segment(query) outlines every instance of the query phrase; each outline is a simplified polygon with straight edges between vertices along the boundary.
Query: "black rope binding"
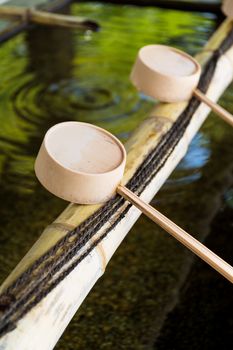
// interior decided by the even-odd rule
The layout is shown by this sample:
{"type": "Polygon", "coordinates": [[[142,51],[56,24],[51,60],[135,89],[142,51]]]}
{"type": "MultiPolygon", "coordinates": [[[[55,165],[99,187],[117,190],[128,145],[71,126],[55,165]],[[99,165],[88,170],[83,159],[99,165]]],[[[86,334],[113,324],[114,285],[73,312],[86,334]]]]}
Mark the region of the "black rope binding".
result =
{"type": "MultiPolygon", "coordinates": [[[[91,252],[124,217],[130,208],[132,204],[126,204],[126,200],[117,195],[111,199],[102,207],[77,227],[70,231],[51,248],[39,258],[14,281],[0,296],[0,334],[1,336],[14,329],[18,321],[44,298],[91,252]],[[111,224],[93,243],[89,240],[111,219],[111,224]],[[118,216],[117,211],[124,206],[124,208],[118,216]]],[[[165,163],[185,132],[195,111],[199,108],[200,102],[193,96],[188,105],[178,118],[167,133],[163,135],[155,148],[148,155],[127,185],[130,190],[139,195],[141,194],[165,163]]],[[[215,50],[203,70],[198,87],[204,93],[206,92],[214,74],[218,60],[233,44],[233,28],[217,50],[215,50]]]]}

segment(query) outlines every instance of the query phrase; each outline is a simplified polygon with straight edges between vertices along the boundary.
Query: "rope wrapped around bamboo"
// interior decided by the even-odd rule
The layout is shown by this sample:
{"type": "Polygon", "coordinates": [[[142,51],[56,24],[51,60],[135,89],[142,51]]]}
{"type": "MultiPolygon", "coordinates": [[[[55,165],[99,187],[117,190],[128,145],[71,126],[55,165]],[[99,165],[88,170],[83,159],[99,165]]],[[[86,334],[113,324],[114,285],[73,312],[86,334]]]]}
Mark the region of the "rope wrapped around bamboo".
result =
{"type": "MultiPolygon", "coordinates": [[[[1,334],[0,345],[1,349],[13,349],[17,342],[17,349],[32,349],[32,343],[28,342],[29,337],[33,339],[33,349],[52,349],[58,339],[83,300],[96,281],[103,273],[106,266],[112,255],[141,213],[118,195],[109,201],[103,205],[87,206],[80,206],[72,204],[60,215],[54,223],[47,228],[34,246],[8,278],[1,288],[0,305],[0,330],[1,334]],[[53,323],[53,329],[48,335],[47,330],[53,323]],[[58,313],[59,305],[63,311],[58,313]],[[36,344],[36,337],[41,340],[36,344]]],[[[210,109],[193,97],[188,103],[170,104],[162,104],[157,106],[150,115],[135,132],[126,144],[128,155],[126,170],[123,183],[147,202],[151,200],[186,152],[188,145],[206,118],[210,109]]],[[[199,88],[203,92],[207,92],[208,97],[216,101],[233,78],[233,27],[231,22],[225,21],[212,38],[197,59],[204,66],[199,88]]]]}

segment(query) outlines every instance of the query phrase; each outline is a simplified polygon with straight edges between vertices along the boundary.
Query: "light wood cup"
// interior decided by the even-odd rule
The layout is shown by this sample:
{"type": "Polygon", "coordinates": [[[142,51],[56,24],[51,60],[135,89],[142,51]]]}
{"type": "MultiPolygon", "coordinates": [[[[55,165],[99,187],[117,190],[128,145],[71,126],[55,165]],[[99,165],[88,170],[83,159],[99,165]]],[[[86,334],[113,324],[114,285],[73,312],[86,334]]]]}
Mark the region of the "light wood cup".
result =
{"type": "Polygon", "coordinates": [[[201,73],[201,68],[198,62],[189,55],[172,47],[161,45],[149,45],[141,48],[138,53],[137,57],[130,76],[132,82],[138,90],[151,97],[163,102],[179,102],[188,100],[193,96],[206,104],[227,123],[233,126],[233,116],[223,108],[212,101],[197,88],[201,73]]]}
{"type": "Polygon", "coordinates": [[[53,126],[46,134],[35,163],[35,171],[39,180],[47,190],[59,197],[76,203],[85,204],[91,204],[100,203],[108,200],[112,196],[117,193],[134,205],[143,213],[173,236],[185,246],[206,262],[231,282],[233,282],[233,268],[205,246],[154,208],[143,201],[126,187],[120,184],[124,171],[126,160],[126,152],[123,146],[119,140],[108,132],[100,128],[90,124],[77,122],[66,122],[53,126]]]}
{"type": "Polygon", "coordinates": [[[200,78],[201,70],[199,63],[186,53],[168,46],[158,45],[148,45],[140,49],[131,73],[131,80],[138,90],[153,98],[157,99],[164,102],[175,102],[187,100],[191,98],[193,91],[196,87],[200,78]]]}
{"type": "Polygon", "coordinates": [[[123,176],[126,159],[126,152],[124,147],[118,139],[106,131],[96,126],[90,124],[78,122],[65,122],[53,126],[46,134],[35,163],[35,172],[42,185],[49,191],[57,196],[73,203],[92,204],[103,202],[109,199],[114,193],[123,176]]]}
{"type": "Polygon", "coordinates": [[[222,7],[222,11],[226,16],[227,17],[231,19],[233,19],[233,1],[231,0],[224,0],[223,3],[222,7]]]}

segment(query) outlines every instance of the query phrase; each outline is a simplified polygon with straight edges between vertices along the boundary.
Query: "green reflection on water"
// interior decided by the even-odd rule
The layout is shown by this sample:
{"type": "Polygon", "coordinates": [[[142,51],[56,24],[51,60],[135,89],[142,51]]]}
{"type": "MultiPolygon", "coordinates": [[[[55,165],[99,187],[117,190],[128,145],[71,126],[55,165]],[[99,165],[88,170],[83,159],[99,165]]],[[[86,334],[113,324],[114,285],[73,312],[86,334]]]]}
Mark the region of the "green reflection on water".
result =
{"type": "MultiPolygon", "coordinates": [[[[124,141],[152,107],[152,102],[144,96],[138,94],[129,82],[128,76],[137,51],[140,46],[154,42],[175,45],[193,54],[202,47],[216,26],[213,16],[135,7],[94,4],[72,5],[72,13],[91,17],[99,21],[102,28],[98,33],[42,28],[36,28],[3,44],[0,49],[0,123],[0,174],[1,258],[0,275],[2,279],[8,274],[37,238],[44,227],[50,223],[66,205],[63,201],[53,197],[37,184],[33,171],[34,159],[45,132],[51,125],[66,120],[79,120],[95,123],[113,132],[124,141]]],[[[152,349],[168,313],[176,304],[180,287],[187,276],[192,259],[190,254],[145,218],[141,218],[112,260],[106,274],[93,290],[69,327],[56,349],[152,349]]],[[[198,232],[200,237],[207,235],[212,218],[221,205],[221,197],[231,184],[232,142],[232,131],[216,118],[212,118],[204,127],[193,143],[190,152],[156,199],[161,209],[192,233],[198,232]]],[[[232,88],[223,101],[228,108],[232,97],[232,88]]]]}

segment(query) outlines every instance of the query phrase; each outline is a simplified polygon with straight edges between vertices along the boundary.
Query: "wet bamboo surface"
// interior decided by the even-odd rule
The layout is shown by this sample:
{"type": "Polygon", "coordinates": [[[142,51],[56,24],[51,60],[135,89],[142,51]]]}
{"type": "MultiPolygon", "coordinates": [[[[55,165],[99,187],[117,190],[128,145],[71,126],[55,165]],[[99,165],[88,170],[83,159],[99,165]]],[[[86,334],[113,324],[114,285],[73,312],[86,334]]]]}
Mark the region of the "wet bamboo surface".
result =
{"type": "MultiPolygon", "coordinates": [[[[165,105],[160,105],[155,108],[144,122],[135,132],[127,144],[128,160],[124,181],[126,183],[133,175],[135,171],[152,148],[159,141],[161,137],[171,126],[186,105],[186,103],[181,104],[165,105]]],[[[37,258],[60,238],[65,235],[68,230],[78,225],[96,211],[99,206],[79,206],[71,204],[44,232],[40,239],[14,272],[8,279],[4,286],[9,284],[18,275],[37,258]]],[[[176,148],[164,167],[153,182],[143,194],[144,199],[149,201],[158,190],[184,154],[187,149],[188,144],[206,117],[209,111],[207,107],[202,105],[195,114],[192,127],[185,136],[182,143],[176,148]]],[[[208,92],[210,98],[217,99],[231,81],[232,77],[232,66],[227,58],[223,57],[208,92]]],[[[209,50],[215,49],[225,36],[231,27],[230,23],[226,21],[216,33],[205,49],[206,51],[197,57],[202,64],[206,61],[211,53],[209,50]]],[[[118,225],[117,232],[124,232],[122,238],[128,231],[139,215],[139,211],[132,209],[131,214],[133,218],[132,222],[123,221],[118,225]]],[[[116,248],[117,244],[114,249],[105,256],[106,261],[101,260],[103,256],[100,252],[96,251],[96,262],[100,259],[103,265],[107,262],[116,248]]],[[[14,337],[13,333],[17,333],[17,330],[5,337],[4,345],[3,349],[7,348],[12,349],[8,345],[14,337]]],[[[231,49],[227,55],[232,61],[233,54],[231,49]]],[[[65,292],[66,279],[63,282],[64,289],[59,289],[65,292]]],[[[26,322],[28,324],[30,318],[28,314],[26,322]]],[[[47,300],[49,306],[50,300],[48,295],[47,300]]],[[[99,275],[103,272],[100,267],[99,275]]],[[[61,332],[61,327],[57,332],[61,332]]],[[[43,303],[44,307],[47,304],[43,303]]],[[[72,310],[75,311],[76,307],[72,310]]]]}

